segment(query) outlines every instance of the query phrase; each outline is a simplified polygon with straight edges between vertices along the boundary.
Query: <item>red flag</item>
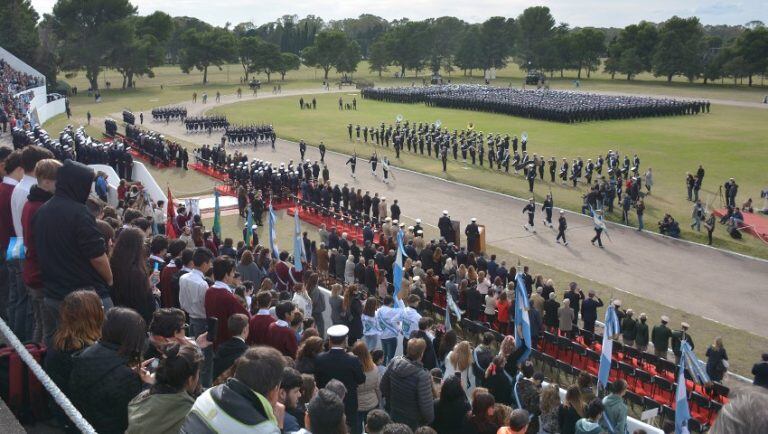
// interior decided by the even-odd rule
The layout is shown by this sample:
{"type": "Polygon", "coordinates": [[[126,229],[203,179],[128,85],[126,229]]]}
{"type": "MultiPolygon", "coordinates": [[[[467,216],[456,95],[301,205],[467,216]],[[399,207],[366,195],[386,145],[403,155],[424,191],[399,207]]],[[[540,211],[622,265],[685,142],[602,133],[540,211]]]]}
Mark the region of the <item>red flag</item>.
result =
{"type": "Polygon", "coordinates": [[[167,211],[166,232],[166,236],[170,239],[174,239],[178,236],[175,229],[174,222],[176,214],[175,211],[175,204],[174,204],[170,187],[168,187],[167,192],[167,211]]]}

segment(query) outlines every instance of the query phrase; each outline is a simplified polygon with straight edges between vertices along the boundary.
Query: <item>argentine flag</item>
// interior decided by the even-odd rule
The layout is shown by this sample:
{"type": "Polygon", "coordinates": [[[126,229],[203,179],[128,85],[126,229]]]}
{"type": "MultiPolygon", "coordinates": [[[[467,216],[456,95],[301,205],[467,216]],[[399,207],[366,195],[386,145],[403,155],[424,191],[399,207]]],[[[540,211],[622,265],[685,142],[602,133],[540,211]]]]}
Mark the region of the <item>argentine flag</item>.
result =
{"type": "Polygon", "coordinates": [[[6,253],[6,260],[10,261],[15,260],[21,260],[25,259],[25,246],[22,237],[10,237],[8,247],[6,253]]]}
{"type": "Polygon", "coordinates": [[[278,250],[277,242],[276,225],[276,218],[271,202],[269,208],[268,222],[269,226],[269,236],[270,248],[272,253],[272,257],[277,259],[279,257],[278,250]]]}
{"type": "Polygon", "coordinates": [[[450,330],[452,329],[450,317],[452,311],[456,316],[458,321],[460,321],[462,316],[461,311],[455,302],[450,292],[446,291],[446,300],[447,304],[445,314],[445,327],[446,331],[450,330]]]}
{"type": "Polygon", "coordinates": [[[397,297],[401,289],[403,276],[404,272],[402,259],[404,255],[403,240],[403,231],[399,230],[397,234],[397,241],[398,247],[395,261],[393,267],[393,296],[396,306],[400,306],[403,307],[404,303],[397,297]]]}
{"type": "Polygon", "coordinates": [[[687,342],[683,342],[681,345],[682,358],[686,358],[686,367],[690,373],[694,381],[699,384],[706,384],[711,381],[709,375],[708,375],[704,366],[702,366],[703,362],[700,362],[693,352],[690,346],[687,342]]]}
{"type": "MultiPolygon", "coordinates": [[[[686,357],[681,357],[680,361],[675,400],[676,401],[675,414],[675,434],[689,434],[688,422],[691,417],[688,404],[687,395],[685,376],[685,363],[686,357]]],[[[690,351],[690,346],[684,340],[681,344],[681,348],[688,348],[690,351]]]]}
{"type": "Polygon", "coordinates": [[[294,215],[295,224],[294,233],[294,266],[295,270],[299,272],[303,270],[302,260],[305,256],[303,245],[301,232],[301,228],[299,216],[299,209],[296,205],[294,215]]]}
{"type": "Polygon", "coordinates": [[[613,340],[610,338],[620,332],[620,324],[613,303],[611,303],[606,310],[604,332],[603,334],[602,349],[598,374],[598,385],[602,386],[604,390],[608,383],[611,365],[613,340]]]}
{"type": "Polygon", "coordinates": [[[515,314],[514,321],[515,327],[514,334],[516,346],[520,347],[520,339],[522,338],[527,346],[527,350],[521,357],[518,362],[521,363],[527,360],[530,354],[532,348],[531,335],[530,320],[528,312],[529,308],[529,302],[522,273],[518,273],[515,277],[516,284],[515,291],[515,314]],[[522,337],[519,335],[522,331],[522,337]]]}

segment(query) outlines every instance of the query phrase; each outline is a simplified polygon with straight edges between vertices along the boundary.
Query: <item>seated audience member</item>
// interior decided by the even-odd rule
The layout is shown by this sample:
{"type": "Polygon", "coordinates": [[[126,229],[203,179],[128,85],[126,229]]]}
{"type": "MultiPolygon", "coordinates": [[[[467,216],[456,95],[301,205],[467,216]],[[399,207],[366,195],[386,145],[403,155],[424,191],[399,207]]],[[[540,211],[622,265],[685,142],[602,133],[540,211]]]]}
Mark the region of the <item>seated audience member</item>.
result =
{"type": "Polygon", "coordinates": [[[146,338],[146,325],[141,315],[129,308],[115,307],[107,312],[99,342],[72,356],[72,370],[70,378],[70,398],[83,415],[99,433],[122,433],[128,428],[128,404],[142,389],[144,383],[149,383],[151,379],[141,362],[141,354],[146,338]]]}
{"type": "MultiPolygon", "coordinates": [[[[59,307],[60,318],[58,327],[53,337],[53,344],[47,349],[44,366],[47,373],[64,394],[70,396],[69,381],[72,368],[72,356],[77,352],[94,344],[101,336],[102,325],[104,321],[104,313],[101,300],[94,291],[78,290],[67,295],[61,303],[59,307]]],[[[65,429],[75,428],[70,420],[57,406],[54,411],[57,421],[61,423],[65,429]]]]}
{"type": "Polygon", "coordinates": [[[276,312],[277,321],[273,323],[269,326],[266,344],[278,350],[284,355],[292,358],[296,358],[296,352],[298,348],[298,343],[295,332],[289,325],[292,320],[297,309],[293,303],[289,301],[283,301],[276,306],[276,312]]]}
{"type": "Polygon", "coordinates": [[[135,397],[128,405],[128,425],[127,434],[153,433],[176,434],[179,430],[200,391],[199,374],[203,358],[201,351],[193,344],[189,343],[183,344],[175,343],[165,348],[160,358],[155,372],[154,383],[149,389],[145,390],[135,397]]]}
{"type": "Polygon", "coordinates": [[[280,384],[285,363],[284,358],[276,349],[260,346],[248,349],[236,363],[233,377],[228,379],[223,383],[207,390],[197,398],[179,433],[192,434],[243,432],[255,432],[273,434],[280,434],[282,422],[277,416],[282,414],[284,407],[278,402],[280,384]]]}
{"type": "Polygon", "coordinates": [[[221,343],[216,351],[213,362],[213,378],[216,379],[234,363],[248,348],[247,341],[249,329],[248,326],[248,317],[243,314],[235,314],[229,317],[227,327],[232,336],[230,339],[221,343]]]}

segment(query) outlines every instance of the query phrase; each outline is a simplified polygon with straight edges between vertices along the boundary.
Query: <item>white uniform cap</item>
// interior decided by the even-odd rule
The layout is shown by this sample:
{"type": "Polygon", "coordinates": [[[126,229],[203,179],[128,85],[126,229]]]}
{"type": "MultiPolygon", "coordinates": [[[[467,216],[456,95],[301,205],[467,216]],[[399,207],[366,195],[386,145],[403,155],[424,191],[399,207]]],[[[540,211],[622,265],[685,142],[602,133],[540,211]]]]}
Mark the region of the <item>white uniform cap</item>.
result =
{"type": "Polygon", "coordinates": [[[392,220],[393,225],[394,224],[398,224],[398,220],[392,220]]]}
{"type": "Polygon", "coordinates": [[[449,214],[447,210],[443,210],[442,214],[447,216],[449,214]]]}
{"type": "Polygon", "coordinates": [[[661,317],[661,321],[664,322],[669,322],[669,317],[665,315],[662,315],[661,317]]]}
{"type": "Polygon", "coordinates": [[[420,223],[421,223],[421,219],[417,219],[415,220],[417,224],[420,223]]]}
{"type": "Polygon", "coordinates": [[[477,220],[477,219],[473,217],[472,219],[471,217],[471,222],[476,222],[477,220]]]}
{"type": "Polygon", "coordinates": [[[329,327],[327,331],[328,336],[336,338],[340,338],[345,336],[349,334],[349,329],[347,326],[343,325],[332,325],[334,326],[329,327]]]}
{"type": "Polygon", "coordinates": [[[681,325],[682,328],[690,328],[689,324],[686,322],[682,322],[681,325]]]}

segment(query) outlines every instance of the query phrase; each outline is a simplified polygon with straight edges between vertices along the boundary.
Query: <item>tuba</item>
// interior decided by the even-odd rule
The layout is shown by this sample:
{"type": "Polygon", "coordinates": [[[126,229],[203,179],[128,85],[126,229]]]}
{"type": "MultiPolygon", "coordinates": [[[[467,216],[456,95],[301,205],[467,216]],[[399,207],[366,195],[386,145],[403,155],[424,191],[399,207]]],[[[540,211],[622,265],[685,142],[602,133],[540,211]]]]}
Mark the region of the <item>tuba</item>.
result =
{"type": "Polygon", "coordinates": [[[398,114],[395,119],[398,123],[403,121],[404,118],[402,114],[398,114]]]}
{"type": "Polygon", "coordinates": [[[474,123],[471,122],[467,124],[467,130],[472,131],[475,129],[474,123]]]}

